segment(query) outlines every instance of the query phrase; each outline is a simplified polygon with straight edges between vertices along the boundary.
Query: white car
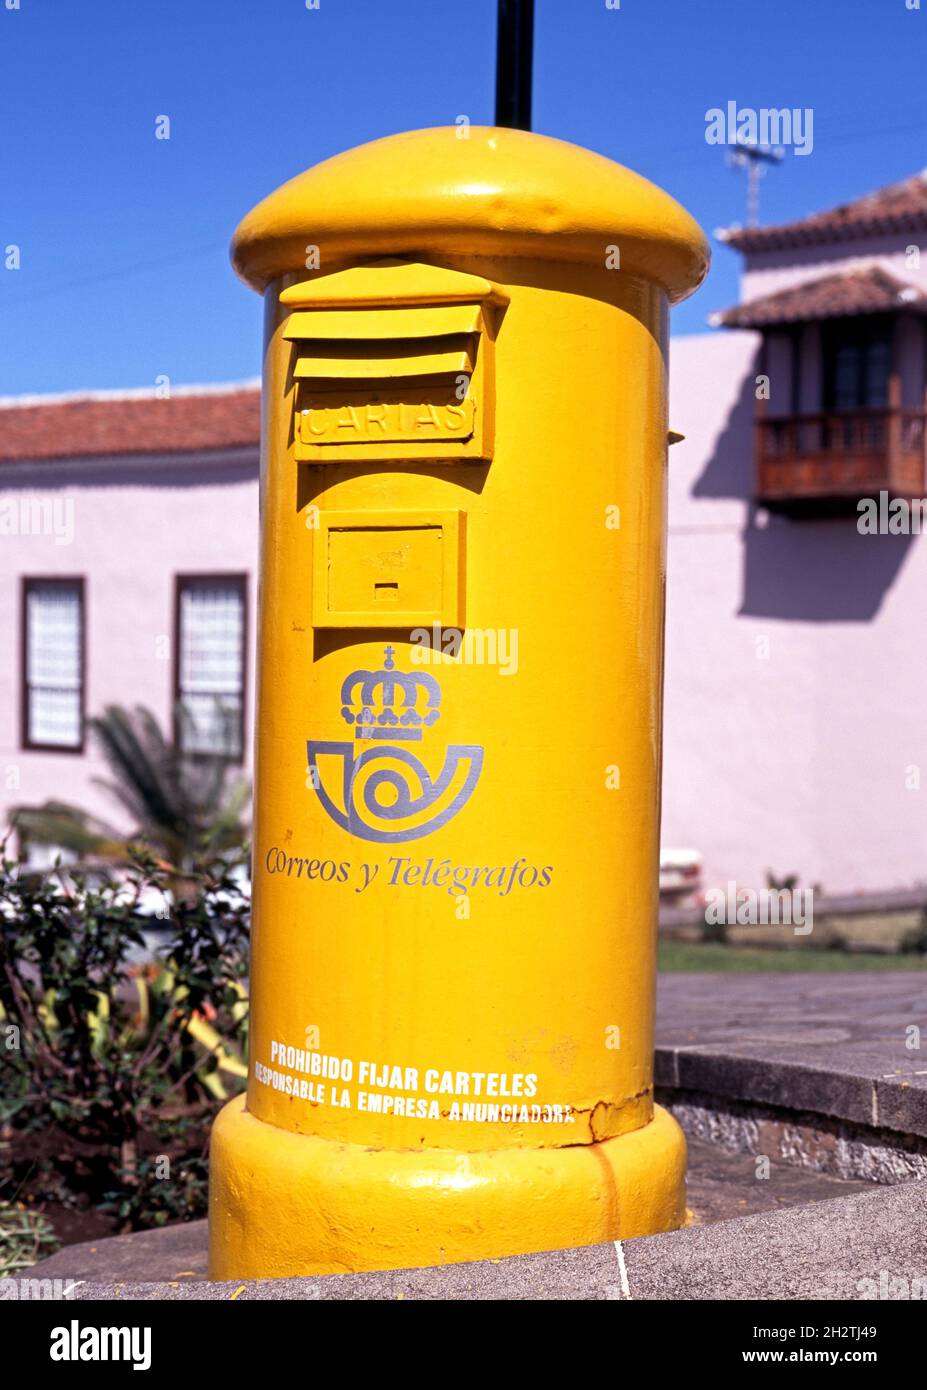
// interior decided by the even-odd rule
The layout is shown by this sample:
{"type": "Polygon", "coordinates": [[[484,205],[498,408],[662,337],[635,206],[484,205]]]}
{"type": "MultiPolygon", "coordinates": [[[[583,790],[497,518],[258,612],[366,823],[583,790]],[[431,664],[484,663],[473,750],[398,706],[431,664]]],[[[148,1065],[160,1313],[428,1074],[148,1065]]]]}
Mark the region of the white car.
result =
{"type": "Polygon", "coordinates": [[[686,849],[661,849],[660,856],[659,883],[660,896],[675,899],[700,891],[701,886],[702,864],[701,856],[697,851],[686,849]]]}

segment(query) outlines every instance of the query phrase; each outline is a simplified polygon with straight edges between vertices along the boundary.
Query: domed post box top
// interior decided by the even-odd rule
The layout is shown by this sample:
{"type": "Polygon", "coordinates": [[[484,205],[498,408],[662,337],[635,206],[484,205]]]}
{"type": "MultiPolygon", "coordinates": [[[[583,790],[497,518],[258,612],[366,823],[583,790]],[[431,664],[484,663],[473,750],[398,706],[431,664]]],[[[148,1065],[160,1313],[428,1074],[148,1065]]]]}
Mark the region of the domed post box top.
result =
{"type": "Polygon", "coordinates": [[[525,131],[487,127],[441,127],[389,136],[335,156],[303,172],[266,197],[241,222],[232,241],[232,262],[243,279],[260,292],[280,276],[307,271],[307,245],[319,247],[322,273],[338,264],[390,257],[437,261],[462,256],[509,257],[605,265],[608,248],[618,248],[621,270],[659,285],[673,304],[695,291],[707,272],[710,248],[699,226],[675,200],[645,178],[600,155],[566,142],[525,131]]]}

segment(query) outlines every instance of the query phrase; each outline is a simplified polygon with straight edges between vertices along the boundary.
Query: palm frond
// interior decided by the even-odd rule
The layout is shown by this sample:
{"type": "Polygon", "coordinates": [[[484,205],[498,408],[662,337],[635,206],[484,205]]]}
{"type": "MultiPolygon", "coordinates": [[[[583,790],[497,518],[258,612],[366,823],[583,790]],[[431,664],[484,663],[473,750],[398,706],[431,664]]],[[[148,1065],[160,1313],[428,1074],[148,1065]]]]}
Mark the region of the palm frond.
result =
{"type": "Polygon", "coordinates": [[[18,807],[15,814],[17,827],[24,838],[69,849],[79,853],[127,859],[127,840],[137,839],[147,843],[177,868],[187,868],[206,843],[223,850],[242,844],[248,835],[249,783],[234,777],[227,758],[186,754],[166,738],[152,712],[141,705],[131,710],[112,704],[89,724],[112,774],[110,778],[94,778],[94,782],[109,793],[132,821],[132,833],[125,837],[80,808],[54,801],[38,807],[18,807]]]}
{"type": "Polygon", "coordinates": [[[13,808],[10,814],[11,823],[22,841],[37,844],[58,846],[82,856],[93,855],[107,859],[125,857],[126,840],[112,827],[80,808],[68,803],[50,800],[38,807],[18,806],[13,808]]]}
{"type": "Polygon", "coordinates": [[[137,707],[131,714],[120,706],[107,706],[103,716],[90,720],[91,729],[115,777],[113,782],[101,782],[141,825],[170,826],[183,816],[183,809],[178,805],[176,759],[172,748],[164,739],[153,715],[143,707],[137,707]]]}

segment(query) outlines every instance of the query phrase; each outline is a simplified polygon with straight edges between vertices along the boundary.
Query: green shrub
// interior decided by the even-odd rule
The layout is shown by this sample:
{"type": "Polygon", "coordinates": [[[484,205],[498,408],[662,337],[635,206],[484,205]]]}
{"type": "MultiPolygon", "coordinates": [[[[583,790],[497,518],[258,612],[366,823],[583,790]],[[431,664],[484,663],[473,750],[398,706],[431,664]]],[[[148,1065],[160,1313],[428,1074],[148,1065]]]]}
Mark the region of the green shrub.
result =
{"type": "Polygon", "coordinates": [[[29,1182],[29,1192],[77,1205],[101,1205],[116,1213],[123,1228],[139,1228],[204,1212],[208,1126],[219,1104],[242,1089],[246,1077],[247,997],[245,989],[249,903],[233,870],[243,861],[224,858],[196,862],[181,875],[140,847],[133,847],[130,871],[120,877],[84,873],[60,866],[41,876],[12,860],[0,860],[0,1125],[11,1146],[15,1179],[29,1182]],[[142,914],[143,897],[159,905],[156,917],[142,914]]]}
{"type": "Polygon", "coordinates": [[[0,1203],[0,1278],[8,1278],[53,1253],[57,1244],[52,1228],[46,1218],[40,1213],[27,1210],[17,1205],[0,1203]]]}

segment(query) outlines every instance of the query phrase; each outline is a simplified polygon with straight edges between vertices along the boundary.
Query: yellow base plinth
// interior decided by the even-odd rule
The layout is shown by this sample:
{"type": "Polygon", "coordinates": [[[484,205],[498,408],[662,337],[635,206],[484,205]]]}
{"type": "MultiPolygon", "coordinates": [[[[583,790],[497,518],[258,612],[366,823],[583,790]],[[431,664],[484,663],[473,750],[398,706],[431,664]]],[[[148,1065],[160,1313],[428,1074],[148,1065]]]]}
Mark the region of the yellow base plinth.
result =
{"type": "Polygon", "coordinates": [[[210,1278],[223,1279],[315,1275],[436,1265],[603,1242],[678,1228],[685,1218],[685,1138],[673,1117],[657,1106],[651,1123],[638,1130],[604,1142],[559,1148],[511,1149],[480,1152],[374,1150],[291,1133],[261,1122],[245,1111],[244,1096],[226,1106],[214,1125],[211,1143],[210,1226],[210,1278]]]}

